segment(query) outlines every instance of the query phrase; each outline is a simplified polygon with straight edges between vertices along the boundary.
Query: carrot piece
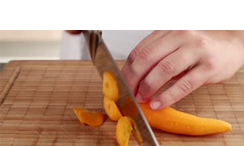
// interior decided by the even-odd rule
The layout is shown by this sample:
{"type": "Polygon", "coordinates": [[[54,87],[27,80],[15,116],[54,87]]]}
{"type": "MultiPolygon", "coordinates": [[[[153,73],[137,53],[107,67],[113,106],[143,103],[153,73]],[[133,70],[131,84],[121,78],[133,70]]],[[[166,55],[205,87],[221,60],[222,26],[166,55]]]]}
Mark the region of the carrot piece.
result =
{"type": "Polygon", "coordinates": [[[118,142],[120,146],[127,146],[129,141],[130,136],[132,131],[132,126],[131,122],[129,118],[124,116],[125,117],[121,117],[118,122],[116,126],[116,136],[117,142],[118,142]]]}
{"type": "Polygon", "coordinates": [[[130,119],[133,129],[133,131],[132,131],[138,142],[141,143],[143,142],[143,139],[140,133],[136,123],[132,118],[128,117],[130,119]]]}
{"type": "Polygon", "coordinates": [[[103,75],[103,94],[110,99],[114,101],[117,101],[119,97],[119,92],[117,82],[115,76],[110,72],[104,72],[103,75]]]}
{"type": "Polygon", "coordinates": [[[103,100],[104,110],[105,108],[106,113],[110,119],[114,121],[118,121],[122,116],[117,106],[113,100],[111,100],[105,96],[103,100]]]}
{"type": "Polygon", "coordinates": [[[73,108],[73,109],[81,124],[83,125],[87,124],[87,125],[95,127],[98,126],[102,125],[102,124],[104,120],[104,118],[102,112],[90,111],[83,108],[73,108]]]}
{"type": "Polygon", "coordinates": [[[151,127],[159,129],[165,131],[173,133],[196,136],[207,135],[213,134],[222,133],[229,131],[232,129],[230,124],[226,122],[220,120],[207,118],[203,118],[192,115],[182,112],[181,112],[169,107],[166,108],[161,110],[155,111],[150,108],[148,103],[144,103],[146,104],[139,104],[145,116],[151,127]]]}

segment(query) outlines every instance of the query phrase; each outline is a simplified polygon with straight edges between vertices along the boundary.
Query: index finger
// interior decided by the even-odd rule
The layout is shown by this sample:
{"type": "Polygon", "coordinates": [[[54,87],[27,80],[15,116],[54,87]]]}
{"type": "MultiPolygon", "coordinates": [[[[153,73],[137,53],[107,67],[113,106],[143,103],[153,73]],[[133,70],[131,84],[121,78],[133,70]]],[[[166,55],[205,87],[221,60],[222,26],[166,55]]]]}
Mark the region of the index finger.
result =
{"type": "Polygon", "coordinates": [[[130,70],[130,67],[139,54],[141,50],[145,48],[148,45],[154,42],[161,37],[165,36],[169,31],[165,31],[167,30],[163,31],[155,31],[153,32],[145,38],[133,49],[129,55],[125,64],[122,69],[122,73],[125,77],[125,78],[131,89],[134,94],[135,94],[136,89],[135,88],[134,84],[132,84],[131,85],[130,80],[126,74],[130,73],[127,71],[130,70]]]}

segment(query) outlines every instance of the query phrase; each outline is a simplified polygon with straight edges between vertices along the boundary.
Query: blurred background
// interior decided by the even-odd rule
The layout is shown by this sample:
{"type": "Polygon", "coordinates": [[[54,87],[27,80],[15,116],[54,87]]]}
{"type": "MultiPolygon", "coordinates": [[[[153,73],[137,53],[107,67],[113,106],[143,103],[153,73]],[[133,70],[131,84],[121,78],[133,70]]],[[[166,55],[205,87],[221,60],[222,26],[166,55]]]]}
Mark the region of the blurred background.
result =
{"type": "Polygon", "coordinates": [[[0,71],[1,71],[5,64],[11,60],[56,60],[60,58],[60,47],[62,36],[62,30],[0,30],[0,71]]]}
{"type": "Polygon", "coordinates": [[[42,59],[59,59],[60,42],[62,37],[62,31],[60,30],[0,30],[0,63],[5,63],[11,60],[26,60],[35,59],[33,60],[42,59]]]}

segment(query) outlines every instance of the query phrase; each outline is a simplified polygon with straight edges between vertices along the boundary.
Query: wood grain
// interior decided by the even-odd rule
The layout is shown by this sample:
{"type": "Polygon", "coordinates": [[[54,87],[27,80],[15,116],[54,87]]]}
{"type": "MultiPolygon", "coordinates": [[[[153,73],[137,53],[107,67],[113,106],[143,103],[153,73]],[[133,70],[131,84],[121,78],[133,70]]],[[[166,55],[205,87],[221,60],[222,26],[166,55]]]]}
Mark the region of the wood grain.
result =
{"type": "MultiPolygon", "coordinates": [[[[72,146],[76,145],[87,146],[112,146],[117,145],[115,138],[115,127],[116,123],[111,121],[107,118],[104,124],[98,128],[90,127],[81,125],[75,115],[72,109],[74,107],[82,107],[94,109],[102,109],[102,88],[101,79],[90,61],[11,61],[0,74],[0,94],[7,96],[0,99],[3,100],[0,109],[0,146],[32,146],[36,145],[43,146],[72,146]],[[16,68],[21,68],[21,72],[16,75],[16,68]],[[11,82],[10,89],[6,95],[5,93],[11,82]]],[[[233,127],[232,131],[227,133],[209,136],[195,137],[172,134],[153,129],[160,145],[175,146],[243,146],[244,144],[244,67],[242,67],[233,78],[222,84],[209,85],[201,87],[171,107],[195,115],[205,117],[221,119],[231,123],[233,127]]],[[[137,146],[138,144],[133,135],[128,145],[137,146]]],[[[162,89],[162,91],[168,88],[174,82],[171,82],[162,89]]],[[[120,67],[125,63],[122,61],[117,61],[120,67]]]]}

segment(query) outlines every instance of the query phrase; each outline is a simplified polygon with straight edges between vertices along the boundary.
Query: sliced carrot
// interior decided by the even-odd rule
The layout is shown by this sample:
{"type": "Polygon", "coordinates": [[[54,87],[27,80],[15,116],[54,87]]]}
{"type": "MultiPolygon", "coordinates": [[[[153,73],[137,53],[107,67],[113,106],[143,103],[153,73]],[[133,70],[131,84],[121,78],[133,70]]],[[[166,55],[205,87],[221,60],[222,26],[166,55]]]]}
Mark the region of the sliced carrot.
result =
{"type": "Polygon", "coordinates": [[[83,108],[73,108],[73,109],[81,124],[85,125],[86,124],[90,126],[93,126],[94,127],[102,125],[102,124],[104,120],[104,118],[102,112],[92,111],[87,110],[83,108]]]}
{"type": "Polygon", "coordinates": [[[207,118],[203,118],[192,115],[182,112],[181,112],[169,107],[166,108],[161,110],[155,111],[150,108],[148,103],[144,103],[146,104],[140,104],[140,106],[145,116],[151,127],[152,127],[165,131],[173,133],[188,135],[198,136],[203,135],[207,135],[221,133],[227,132],[231,130],[232,129],[230,124],[226,122],[220,120],[207,118]]]}
{"type": "Polygon", "coordinates": [[[131,122],[129,118],[124,116],[125,117],[121,117],[118,122],[116,126],[116,134],[117,142],[118,142],[120,146],[127,146],[129,141],[132,130],[132,126],[131,122]]]}
{"type": "Polygon", "coordinates": [[[111,100],[105,96],[103,100],[104,110],[105,108],[106,113],[110,119],[114,121],[118,121],[122,116],[117,106],[113,100],[111,100]]]}
{"type": "Polygon", "coordinates": [[[142,139],[141,133],[140,133],[136,123],[132,118],[128,117],[130,119],[133,129],[133,131],[132,131],[138,142],[141,143],[143,142],[143,137],[142,139]]]}
{"type": "MultiPolygon", "coordinates": [[[[181,112],[169,107],[161,110],[155,111],[150,108],[148,103],[143,104],[139,104],[145,116],[151,127],[159,129],[167,132],[179,134],[198,136],[214,134],[227,132],[231,130],[232,128],[230,124],[221,120],[206,118],[199,117],[182,112],[181,112]]],[[[103,77],[103,85],[104,103],[104,107],[107,114],[110,118],[112,120],[118,121],[116,128],[116,136],[118,143],[122,146],[127,146],[128,144],[132,129],[139,142],[139,143],[144,142],[135,122],[131,118],[127,117],[123,117],[119,111],[115,103],[119,97],[119,91],[116,79],[112,73],[108,72],[104,72],[103,77]]]]}
{"type": "Polygon", "coordinates": [[[110,72],[104,72],[103,75],[103,94],[110,99],[114,101],[117,101],[119,97],[119,92],[117,82],[115,76],[110,72]]]}

